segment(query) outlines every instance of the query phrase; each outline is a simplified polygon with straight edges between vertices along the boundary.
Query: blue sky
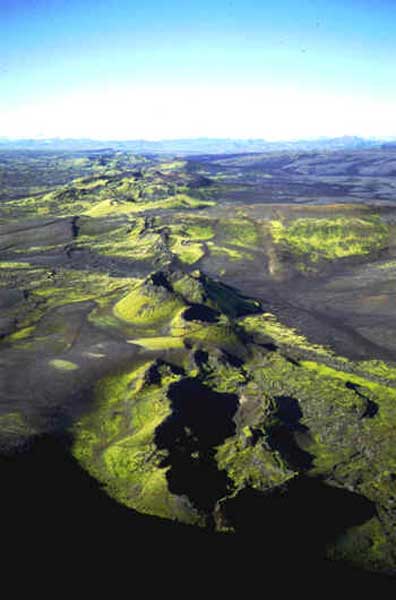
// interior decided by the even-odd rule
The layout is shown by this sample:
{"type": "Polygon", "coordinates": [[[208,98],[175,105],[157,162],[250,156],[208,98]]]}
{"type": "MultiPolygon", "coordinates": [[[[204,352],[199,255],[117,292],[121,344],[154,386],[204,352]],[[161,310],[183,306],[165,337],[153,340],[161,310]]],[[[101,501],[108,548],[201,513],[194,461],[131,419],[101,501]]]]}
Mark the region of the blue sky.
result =
{"type": "Polygon", "coordinates": [[[137,1],[131,0],[0,0],[0,136],[46,136],[116,138],[158,138],[206,136],[287,139],[333,135],[396,136],[396,1],[388,0],[282,0],[273,3],[262,0],[166,0],[137,1]]]}

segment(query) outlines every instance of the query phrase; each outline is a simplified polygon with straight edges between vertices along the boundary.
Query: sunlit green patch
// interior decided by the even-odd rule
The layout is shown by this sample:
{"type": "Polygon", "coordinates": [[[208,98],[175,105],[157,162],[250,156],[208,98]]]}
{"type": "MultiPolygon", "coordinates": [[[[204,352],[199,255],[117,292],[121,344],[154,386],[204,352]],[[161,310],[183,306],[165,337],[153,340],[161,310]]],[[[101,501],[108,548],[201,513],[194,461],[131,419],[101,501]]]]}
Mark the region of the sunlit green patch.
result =
{"type": "Polygon", "coordinates": [[[125,199],[134,201],[138,201],[140,196],[139,189],[135,184],[135,179],[132,177],[126,177],[121,180],[112,190],[114,195],[117,199],[125,199]]]}
{"type": "Polygon", "coordinates": [[[303,361],[299,367],[289,363],[280,356],[275,355],[262,362],[261,368],[256,367],[252,374],[262,390],[277,396],[286,395],[297,399],[301,402],[304,424],[309,427],[311,441],[304,447],[313,457],[312,474],[324,476],[329,475],[345,487],[353,489],[379,505],[385,506],[396,494],[396,486],[394,478],[396,471],[396,450],[394,442],[394,432],[396,420],[396,389],[373,381],[367,378],[310,361],[303,361]],[[370,418],[365,418],[368,400],[376,406],[378,412],[370,418]],[[357,391],[346,384],[358,386],[357,391]]]}
{"type": "Polygon", "coordinates": [[[201,373],[205,378],[206,384],[216,391],[221,393],[238,394],[242,391],[247,382],[246,374],[242,368],[233,366],[226,360],[220,356],[220,359],[214,351],[208,354],[207,361],[201,367],[201,373]]]}
{"type": "Polygon", "coordinates": [[[239,322],[250,335],[262,335],[267,336],[274,340],[278,345],[294,346],[307,351],[312,351],[319,355],[328,356],[334,355],[330,349],[320,345],[312,344],[302,335],[295,329],[287,326],[279,322],[273,313],[263,313],[263,314],[247,316],[239,322]]]}
{"type": "Polygon", "coordinates": [[[78,369],[79,368],[77,364],[73,363],[73,362],[62,359],[52,359],[49,361],[49,365],[54,368],[61,371],[73,371],[78,369]]]}
{"type": "Polygon", "coordinates": [[[112,277],[105,273],[95,272],[84,270],[59,270],[54,280],[48,280],[40,282],[40,287],[36,286],[33,290],[34,296],[45,300],[47,308],[91,300],[94,300],[97,305],[107,304],[115,294],[124,292],[134,284],[138,280],[131,278],[112,277]]]}
{"type": "Polygon", "coordinates": [[[147,371],[154,363],[147,363],[129,372],[109,377],[99,382],[96,387],[96,402],[91,413],[82,418],[74,428],[75,442],[73,448],[73,453],[86,469],[103,483],[110,494],[120,502],[141,512],[190,523],[200,523],[201,519],[185,497],[175,496],[169,492],[166,476],[166,468],[161,467],[163,455],[156,447],[154,441],[156,429],[170,413],[170,407],[166,392],[168,385],[180,378],[167,367],[159,367],[161,380],[160,384],[149,384],[146,380],[147,371]]]}
{"type": "Polygon", "coordinates": [[[208,240],[214,237],[214,233],[212,227],[208,225],[188,224],[185,229],[187,237],[193,240],[208,240]]]}
{"type": "Polygon", "coordinates": [[[214,324],[186,321],[182,318],[182,314],[178,313],[171,323],[170,333],[175,337],[182,337],[190,343],[200,343],[210,347],[211,346],[238,353],[240,349],[240,341],[232,324],[227,317],[221,316],[218,322],[214,324]]]}
{"type": "MultiPolygon", "coordinates": [[[[386,506],[396,495],[394,476],[396,472],[396,451],[394,443],[394,429],[396,421],[396,390],[376,383],[359,376],[329,368],[324,365],[304,363],[298,366],[291,363],[277,353],[271,353],[264,358],[257,357],[249,366],[249,371],[262,394],[280,397],[285,396],[297,399],[302,410],[302,422],[308,429],[310,435],[298,440],[299,445],[313,456],[313,466],[309,473],[325,477],[329,476],[344,488],[351,489],[365,496],[379,506],[386,506]],[[376,404],[379,410],[374,418],[363,418],[367,407],[365,397],[376,404]],[[358,386],[359,393],[345,385],[349,382],[358,386]]],[[[389,562],[394,565],[395,559],[388,550],[393,543],[385,533],[387,527],[386,523],[376,537],[379,541],[376,552],[376,568],[383,568],[389,562]]],[[[358,545],[362,539],[358,534],[355,541],[358,545]]]]}
{"type": "Polygon", "coordinates": [[[184,347],[183,339],[181,338],[169,336],[162,336],[164,337],[141,338],[134,339],[128,340],[129,343],[138,345],[143,347],[149,350],[163,350],[180,348],[184,347]]]}
{"type": "MultiPolygon", "coordinates": [[[[132,220],[120,223],[118,220],[110,221],[111,226],[103,227],[104,231],[95,231],[95,228],[90,221],[84,223],[82,227],[83,234],[78,237],[78,246],[86,247],[96,251],[98,254],[119,257],[132,258],[135,260],[149,260],[154,258],[160,251],[161,238],[159,233],[153,229],[149,229],[145,227],[145,221],[143,217],[137,217],[132,220]]],[[[109,221],[104,221],[106,225],[109,221]]]]}
{"type": "Polygon", "coordinates": [[[95,324],[97,326],[107,329],[118,329],[120,325],[120,321],[113,313],[111,309],[110,313],[107,309],[103,310],[99,307],[97,307],[89,313],[88,317],[88,321],[95,324]]]}
{"type": "Polygon", "coordinates": [[[195,242],[191,242],[187,239],[183,237],[171,235],[170,238],[170,248],[172,253],[176,254],[181,261],[188,264],[193,264],[200,260],[205,254],[204,248],[202,244],[195,242]]]}
{"type": "Polygon", "coordinates": [[[161,209],[192,208],[206,207],[213,206],[215,202],[204,200],[200,200],[191,197],[185,194],[177,194],[168,198],[155,201],[151,201],[135,203],[131,202],[121,202],[114,200],[104,200],[94,206],[85,212],[86,216],[96,217],[100,217],[119,214],[120,215],[124,214],[139,213],[152,210],[161,209]]]}
{"type": "Polygon", "coordinates": [[[24,269],[31,268],[32,265],[27,262],[19,262],[5,261],[1,261],[0,264],[0,269],[24,269]]]}
{"type": "Polygon", "coordinates": [[[182,296],[187,302],[194,303],[203,303],[205,300],[205,293],[203,287],[199,281],[199,272],[196,277],[189,275],[185,275],[177,277],[177,279],[172,280],[172,283],[174,291],[182,296]]]}
{"type": "MultiPolygon", "coordinates": [[[[381,396],[384,394],[395,399],[396,401],[396,389],[370,380],[370,375],[368,372],[368,377],[364,377],[353,373],[332,368],[326,365],[312,361],[302,361],[301,364],[304,368],[316,371],[323,378],[327,377],[339,379],[345,382],[349,382],[369,389],[381,396]]],[[[396,405],[393,412],[396,417],[396,405]]]]}
{"type": "Polygon", "coordinates": [[[220,246],[212,242],[208,242],[208,246],[210,250],[211,255],[216,256],[224,256],[232,261],[251,260],[253,259],[253,255],[245,251],[237,250],[237,249],[224,246],[220,246]]]}
{"type": "Polygon", "coordinates": [[[49,192],[42,195],[21,199],[15,203],[15,207],[24,211],[27,215],[36,216],[41,216],[52,215],[57,216],[76,215],[80,214],[91,206],[92,199],[95,198],[96,190],[91,190],[92,196],[86,194],[84,191],[73,186],[63,188],[59,188],[54,191],[49,192]]]}
{"type": "Polygon", "coordinates": [[[109,180],[105,178],[86,178],[82,177],[74,180],[73,183],[78,189],[91,190],[108,185],[109,180]]]}
{"type": "Polygon", "coordinates": [[[208,240],[213,237],[214,233],[210,225],[197,222],[198,221],[187,217],[184,224],[172,224],[170,227],[169,246],[172,253],[176,254],[181,261],[189,264],[193,264],[202,258],[205,254],[204,245],[200,242],[208,240]]]}
{"type": "Polygon", "coordinates": [[[217,464],[221,470],[225,470],[229,478],[231,479],[236,490],[240,490],[247,486],[264,491],[283,484],[296,475],[293,471],[289,469],[279,455],[272,452],[265,448],[262,443],[253,444],[251,439],[253,435],[247,426],[240,434],[226,440],[223,445],[218,448],[216,455],[217,464]]]}
{"type": "Polygon", "coordinates": [[[316,468],[321,472],[325,472],[330,466],[346,460],[355,449],[348,441],[347,427],[350,426],[350,434],[352,438],[356,434],[353,429],[360,426],[359,416],[364,413],[366,405],[364,400],[353,390],[345,386],[346,380],[337,377],[331,378],[318,371],[314,373],[307,365],[296,366],[278,353],[270,353],[266,357],[253,361],[249,367],[249,371],[254,381],[263,394],[273,397],[278,396],[286,396],[298,399],[301,403],[304,421],[308,426],[315,440],[315,446],[309,449],[315,456],[316,468]],[[335,444],[334,436],[338,436],[340,422],[343,422],[344,430],[343,444],[335,444]],[[323,415],[327,415],[325,427],[323,425],[323,415]]]}
{"type": "Polygon", "coordinates": [[[102,217],[117,214],[126,214],[134,212],[137,212],[135,207],[132,203],[130,204],[123,204],[112,199],[108,199],[100,202],[96,204],[92,207],[85,211],[85,215],[92,217],[102,217]]]}
{"type": "Polygon", "coordinates": [[[149,288],[142,283],[115,304],[114,309],[114,315],[119,318],[127,322],[143,326],[146,325],[150,326],[157,323],[170,320],[174,314],[184,306],[181,300],[163,288],[159,286],[149,288]]]}
{"type": "Polygon", "coordinates": [[[35,326],[32,326],[28,327],[22,328],[15,332],[11,334],[7,337],[7,340],[13,342],[17,342],[21,340],[25,340],[25,339],[30,337],[35,329],[35,326]]]}
{"type": "Polygon", "coordinates": [[[272,237],[276,244],[282,244],[297,256],[307,256],[311,262],[316,262],[321,259],[333,260],[350,256],[366,255],[385,247],[389,237],[388,227],[376,216],[366,217],[341,216],[333,218],[299,218],[288,224],[280,220],[273,220],[270,224],[272,237]]]}
{"type": "Polygon", "coordinates": [[[257,247],[258,237],[256,227],[252,222],[246,219],[230,219],[222,221],[221,228],[222,234],[225,236],[226,242],[235,246],[248,247],[257,247]]]}
{"type": "Polygon", "coordinates": [[[388,261],[384,263],[377,265],[377,268],[380,269],[392,269],[396,268],[396,260],[391,260],[393,261],[388,261]]]}
{"type": "Polygon", "coordinates": [[[179,170],[177,169],[182,169],[187,165],[186,161],[176,160],[177,161],[166,162],[162,162],[159,166],[160,170],[165,172],[170,171],[179,170]]]}
{"type": "Polygon", "coordinates": [[[84,355],[88,357],[88,358],[97,359],[105,358],[106,356],[106,355],[102,353],[94,352],[86,351],[88,352],[84,352],[84,355]]]}
{"type": "Polygon", "coordinates": [[[58,243],[60,244],[47,244],[37,245],[21,248],[17,248],[13,249],[13,254],[17,255],[20,254],[32,253],[41,252],[46,252],[52,250],[63,248],[64,244],[62,243],[58,243]]]}
{"type": "Polygon", "coordinates": [[[289,349],[298,350],[302,357],[315,355],[322,361],[332,363],[334,368],[325,365],[321,362],[311,362],[307,361],[300,363],[308,368],[320,368],[322,374],[333,374],[338,373],[339,377],[354,383],[367,386],[369,380],[373,384],[393,384],[396,380],[396,367],[383,361],[373,360],[356,362],[350,361],[344,357],[338,356],[328,347],[312,343],[295,329],[287,326],[278,321],[273,313],[265,313],[258,315],[252,315],[244,318],[239,321],[247,333],[253,336],[255,340],[259,341],[261,336],[270,338],[278,345],[289,349]]]}
{"type": "Polygon", "coordinates": [[[366,361],[362,361],[355,363],[357,368],[362,371],[368,374],[376,376],[381,379],[385,381],[392,382],[396,382],[396,365],[392,365],[383,361],[377,360],[368,360],[366,361]]]}

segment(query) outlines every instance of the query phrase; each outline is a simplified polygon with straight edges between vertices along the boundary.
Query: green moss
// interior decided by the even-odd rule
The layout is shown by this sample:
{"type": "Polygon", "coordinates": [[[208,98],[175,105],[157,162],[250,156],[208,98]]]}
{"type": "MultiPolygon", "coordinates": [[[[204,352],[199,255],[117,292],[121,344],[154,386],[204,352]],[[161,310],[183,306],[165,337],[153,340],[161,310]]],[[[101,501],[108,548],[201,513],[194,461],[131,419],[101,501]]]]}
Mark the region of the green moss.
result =
{"type": "Polygon", "coordinates": [[[149,368],[155,363],[146,363],[132,371],[103,379],[96,387],[96,404],[92,413],[83,418],[74,428],[75,442],[73,448],[73,453],[83,466],[103,483],[111,495],[121,502],[139,511],[165,518],[195,523],[201,523],[200,517],[184,497],[175,496],[169,492],[166,477],[166,469],[160,466],[163,456],[154,443],[155,430],[171,411],[166,394],[167,386],[179,378],[167,367],[159,367],[161,385],[151,385],[146,382],[146,375],[149,368]]]}
{"type": "Polygon", "coordinates": [[[182,275],[180,278],[179,275],[176,279],[172,279],[172,283],[174,291],[182,296],[187,302],[192,303],[202,303],[205,299],[205,295],[203,287],[199,281],[198,278],[190,275],[182,275]]]}
{"type": "Polygon", "coordinates": [[[396,379],[396,367],[383,361],[373,360],[356,362],[350,361],[343,357],[337,356],[330,348],[311,343],[295,329],[280,323],[272,313],[265,313],[257,315],[253,315],[243,318],[239,322],[247,333],[258,343],[263,337],[272,340],[281,348],[290,352],[297,352],[300,358],[316,356],[319,361],[312,361],[302,360],[301,365],[311,369],[316,369],[324,376],[333,376],[352,383],[373,389],[379,390],[378,385],[392,386],[396,379]],[[327,365],[323,363],[331,363],[327,365]]]}
{"type": "Polygon", "coordinates": [[[176,160],[175,161],[167,162],[161,162],[160,167],[161,171],[166,171],[164,172],[170,171],[179,170],[183,169],[186,165],[186,161],[176,160]]]}
{"type": "Polygon", "coordinates": [[[352,256],[365,255],[385,247],[389,236],[388,227],[376,216],[366,217],[340,216],[332,218],[298,218],[288,225],[279,220],[271,221],[271,231],[273,239],[276,244],[283,244],[294,254],[298,256],[307,256],[311,262],[317,262],[320,258],[331,260],[352,256]]]}
{"type": "Polygon", "coordinates": [[[388,364],[383,361],[377,360],[371,360],[369,361],[361,361],[358,363],[356,363],[356,367],[364,372],[368,374],[374,375],[385,381],[390,382],[396,381],[396,366],[388,364]]]}
{"type": "Polygon", "coordinates": [[[214,324],[185,321],[182,317],[182,312],[176,316],[172,322],[170,331],[172,335],[177,338],[182,338],[190,344],[194,344],[198,343],[205,346],[212,346],[232,352],[239,353],[240,341],[230,321],[226,317],[222,317],[219,322],[214,324]]]}
{"type": "Polygon", "coordinates": [[[25,339],[30,337],[35,329],[35,326],[32,326],[28,327],[22,328],[15,332],[11,334],[7,337],[7,340],[13,342],[17,342],[21,340],[25,340],[25,339]]]}
{"type": "MultiPolygon", "coordinates": [[[[277,353],[271,353],[264,358],[256,358],[249,366],[249,373],[260,391],[273,397],[289,396],[298,400],[302,413],[302,422],[308,429],[310,435],[298,436],[298,443],[313,456],[312,474],[330,478],[346,489],[352,489],[376,503],[379,510],[383,511],[384,530],[380,536],[387,538],[387,553],[391,542],[389,536],[383,532],[393,527],[389,514],[396,496],[396,485],[394,475],[396,471],[396,449],[394,443],[394,426],[396,422],[396,389],[371,380],[371,373],[366,377],[310,361],[303,361],[299,366],[291,363],[277,353]],[[365,418],[368,400],[379,408],[377,414],[371,418],[365,418]],[[345,387],[348,382],[358,386],[358,393],[352,388],[345,387]]],[[[378,561],[385,564],[389,555],[378,550],[378,561]]]]}
{"type": "Polygon", "coordinates": [[[93,207],[89,207],[84,213],[86,216],[95,217],[95,218],[113,215],[126,214],[139,211],[134,204],[127,204],[121,203],[111,199],[106,199],[94,205],[93,207]]]}
{"type": "Polygon", "coordinates": [[[393,261],[388,261],[385,263],[381,264],[376,267],[379,269],[392,269],[396,268],[396,260],[391,260],[393,261]]]}
{"type": "Polygon", "coordinates": [[[351,389],[346,388],[344,379],[327,377],[322,373],[292,363],[278,353],[270,353],[264,358],[255,358],[249,366],[249,372],[259,390],[265,395],[272,397],[288,396],[298,400],[304,417],[303,422],[309,429],[311,440],[305,449],[315,456],[314,462],[317,473],[326,473],[333,468],[335,464],[348,461],[357,448],[352,441],[360,435],[362,423],[360,419],[366,408],[366,402],[351,389]],[[340,435],[340,427],[344,431],[340,435]]]}
{"type": "Polygon", "coordinates": [[[0,269],[26,269],[31,268],[32,264],[31,266],[28,262],[19,262],[5,261],[1,261],[0,264],[0,269]]]}
{"type": "Polygon", "coordinates": [[[63,248],[64,244],[60,243],[58,244],[41,244],[29,246],[28,248],[17,248],[13,249],[13,254],[17,256],[22,254],[23,256],[27,253],[44,252],[58,249],[63,248]]]}
{"type": "Polygon", "coordinates": [[[82,270],[60,270],[57,273],[55,280],[44,280],[35,285],[33,289],[34,297],[45,299],[47,308],[91,300],[95,300],[99,304],[106,303],[108,298],[113,294],[124,291],[132,286],[138,280],[130,278],[112,277],[105,273],[82,270]]]}
{"type": "Polygon", "coordinates": [[[76,370],[80,367],[74,363],[73,362],[62,359],[53,359],[49,361],[49,365],[60,371],[71,371],[76,370]]]}
{"type": "Polygon", "coordinates": [[[76,188],[86,190],[91,190],[105,186],[108,184],[109,180],[105,178],[100,178],[91,179],[82,177],[74,180],[73,183],[76,188]]]}
{"type": "Polygon", "coordinates": [[[214,346],[232,352],[238,353],[239,340],[231,326],[226,324],[221,324],[215,325],[206,326],[190,331],[186,334],[186,338],[193,342],[201,341],[205,345],[214,346]]]}
{"type": "Polygon", "coordinates": [[[35,216],[40,215],[75,215],[80,214],[91,206],[92,201],[96,198],[97,190],[93,189],[89,190],[78,187],[72,184],[69,186],[60,187],[52,191],[39,196],[35,196],[18,201],[17,205],[19,209],[24,209],[29,213],[35,216]]]}
{"type": "Polygon", "coordinates": [[[143,347],[149,350],[162,350],[182,348],[184,347],[183,339],[182,338],[167,336],[161,337],[138,338],[129,340],[129,342],[143,347]]]}
{"type": "Polygon", "coordinates": [[[170,248],[173,253],[176,254],[181,261],[188,264],[193,264],[200,260],[205,254],[205,252],[202,244],[195,242],[191,242],[180,236],[170,235],[170,248]]]}
{"type": "MultiPolygon", "coordinates": [[[[191,175],[184,161],[149,161],[136,172],[130,162],[119,164],[115,157],[108,164],[73,173],[73,182],[55,190],[52,184],[35,195],[7,205],[10,218],[60,214],[80,215],[77,237],[71,242],[70,253],[82,248],[91,252],[87,270],[73,271],[74,260],[53,270],[34,273],[28,263],[2,261],[2,285],[28,290],[18,322],[19,329],[4,340],[17,344],[15,351],[25,350],[24,341],[48,364],[55,379],[70,381],[84,372],[71,373],[81,364],[68,361],[66,350],[75,342],[75,314],[89,320],[95,344],[81,349],[83,360],[105,358],[109,353],[97,343],[94,325],[112,329],[118,340],[141,346],[128,354],[139,358],[168,355],[189,376],[218,392],[238,394],[239,406],[234,418],[235,434],[215,449],[217,465],[229,475],[228,499],[247,486],[266,491],[287,483],[299,470],[288,463],[288,454],[272,449],[270,428],[282,422],[277,410],[284,396],[294,399],[301,411],[301,428],[293,432],[296,445],[312,455],[312,467],[301,468],[338,486],[358,492],[376,503],[379,517],[347,533],[335,551],[340,557],[355,555],[357,562],[379,568],[396,563],[389,558],[394,526],[396,455],[394,436],[396,417],[396,366],[379,361],[353,362],[337,355],[329,349],[312,343],[296,330],[279,322],[273,314],[258,314],[261,304],[198,272],[193,275],[182,273],[209,253],[210,271],[225,267],[231,274],[241,270],[241,261],[259,260],[262,246],[266,251],[274,273],[287,276],[293,267],[308,273],[317,271],[319,261],[366,255],[384,248],[388,242],[388,227],[365,210],[331,213],[335,208],[308,211],[325,217],[292,220],[302,209],[279,211],[286,220],[271,222],[272,241],[267,226],[250,220],[250,216],[275,214],[257,207],[243,211],[221,207],[210,213],[194,209],[214,204],[200,199],[212,192],[190,187],[191,175]],[[183,314],[190,303],[211,307],[221,314],[217,323],[184,320],[183,314]],[[152,267],[168,280],[120,278],[90,270],[105,267],[120,273],[128,271],[128,260],[132,272],[144,274],[152,267]],[[59,311],[50,309],[81,302],[86,304],[59,311]],[[175,270],[175,254],[185,266],[175,270]],[[261,346],[272,340],[277,349],[261,346]],[[244,359],[242,365],[230,355],[244,359]],[[378,407],[376,415],[366,409],[378,407]]],[[[169,492],[163,452],[155,446],[155,430],[171,412],[167,386],[178,380],[180,371],[159,361],[140,363],[98,382],[91,411],[74,425],[74,455],[117,501],[142,512],[191,523],[203,524],[206,519],[197,513],[187,499],[169,492]]],[[[0,435],[6,440],[26,438],[31,430],[17,412],[0,417],[0,435]]],[[[40,250],[59,247],[51,237],[52,246],[35,246],[40,250]]],[[[369,269],[394,267],[392,261],[369,269]]],[[[5,318],[17,315],[10,307],[5,318]]],[[[228,188],[219,186],[211,197],[228,188]]]]}
{"type": "Polygon", "coordinates": [[[97,218],[105,216],[138,213],[154,210],[163,209],[190,208],[208,207],[215,205],[213,201],[200,200],[193,198],[185,194],[177,194],[172,197],[155,201],[151,201],[135,203],[131,202],[123,202],[115,200],[104,200],[98,203],[84,212],[85,215],[97,218]]]}
{"type": "Polygon", "coordinates": [[[233,261],[252,260],[253,256],[247,252],[224,246],[220,246],[212,242],[208,242],[208,246],[212,255],[217,256],[223,256],[233,261]]]}
{"type": "Polygon", "coordinates": [[[208,240],[214,237],[214,233],[212,227],[209,225],[190,224],[186,228],[186,233],[188,237],[193,240],[208,240]]]}
{"type": "Polygon", "coordinates": [[[235,246],[248,247],[256,247],[258,240],[257,230],[254,223],[246,219],[230,219],[222,222],[222,232],[225,237],[227,242],[235,246]]]}
{"type": "MultiPolygon", "coordinates": [[[[103,312],[106,306],[111,313],[110,305],[124,293],[128,291],[136,283],[137,279],[112,277],[104,273],[74,270],[58,269],[54,277],[49,278],[44,274],[36,274],[37,279],[31,282],[29,299],[34,308],[22,315],[18,315],[19,324],[22,329],[37,325],[43,315],[50,309],[90,301],[92,308],[88,319],[96,323],[107,318],[103,312]]],[[[65,343],[58,348],[57,353],[61,352],[69,346],[72,324],[60,317],[55,323],[55,316],[51,317],[52,331],[47,331],[47,334],[56,334],[64,338],[65,343]]],[[[119,325],[119,321],[114,317],[113,327],[119,325]]],[[[48,338],[47,343],[52,343],[48,338]]]]}
{"type": "Polygon", "coordinates": [[[170,293],[162,287],[158,287],[150,289],[140,283],[138,286],[117,302],[114,308],[114,312],[115,316],[127,322],[143,326],[151,326],[156,323],[169,321],[176,312],[185,306],[178,298],[170,293]]]}
{"type": "Polygon", "coordinates": [[[246,332],[253,336],[260,336],[258,335],[268,336],[278,344],[284,346],[297,347],[304,350],[311,351],[317,354],[325,356],[332,356],[333,352],[328,348],[318,345],[310,343],[305,337],[298,333],[296,329],[288,327],[278,321],[276,317],[271,313],[264,313],[262,314],[249,316],[240,321],[246,332]]]}
{"type": "Polygon", "coordinates": [[[251,431],[247,428],[237,436],[227,439],[222,446],[217,449],[216,459],[220,470],[225,470],[228,476],[232,481],[237,491],[247,486],[264,491],[283,484],[296,474],[288,468],[279,455],[266,449],[261,443],[252,444],[251,439],[251,431]]]}
{"type": "Polygon", "coordinates": [[[204,245],[200,242],[211,238],[214,235],[211,227],[208,223],[203,224],[197,219],[192,219],[188,217],[182,220],[186,222],[182,224],[173,224],[169,226],[171,233],[169,237],[169,245],[171,252],[177,255],[181,261],[189,264],[193,264],[202,258],[205,254],[204,245]]]}
{"type": "MultiPolygon", "coordinates": [[[[131,258],[135,260],[150,260],[154,258],[160,250],[161,239],[160,235],[156,230],[146,228],[144,217],[138,217],[131,220],[122,220],[121,222],[117,219],[108,221],[104,219],[103,231],[97,231],[90,221],[84,223],[81,228],[82,232],[78,239],[78,247],[87,247],[102,255],[109,256],[131,258]]],[[[101,219],[96,220],[92,219],[100,224],[101,219]]]]}
{"type": "Polygon", "coordinates": [[[335,369],[326,365],[311,361],[302,361],[301,366],[307,369],[314,370],[323,378],[329,377],[338,379],[344,382],[349,382],[369,389],[381,396],[385,394],[396,399],[396,389],[370,380],[370,379],[353,373],[335,369]]]}
{"type": "Polygon", "coordinates": [[[260,311],[260,304],[258,301],[242,295],[237,290],[205,276],[201,276],[201,282],[210,303],[218,310],[226,315],[230,318],[234,318],[241,314],[256,313],[260,311]]]}
{"type": "Polygon", "coordinates": [[[206,362],[201,365],[201,375],[205,378],[205,382],[213,389],[221,393],[240,394],[247,382],[246,374],[242,367],[237,367],[232,365],[223,353],[214,350],[208,354],[206,362]]]}

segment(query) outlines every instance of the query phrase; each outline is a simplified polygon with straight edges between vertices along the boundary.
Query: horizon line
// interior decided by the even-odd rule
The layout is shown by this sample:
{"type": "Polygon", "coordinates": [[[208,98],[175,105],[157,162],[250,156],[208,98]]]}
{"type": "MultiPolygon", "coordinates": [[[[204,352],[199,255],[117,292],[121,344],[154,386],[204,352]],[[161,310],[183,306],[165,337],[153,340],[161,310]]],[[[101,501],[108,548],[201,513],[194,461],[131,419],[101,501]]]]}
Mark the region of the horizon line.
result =
{"type": "Polygon", "coordinates": [[[198,140],[213,141],[234,141],[253,142],[280,143],[307,141],[346,140],[351,140],[355,139],[371,141],[389,141],[396,140],[396,136],[368,136],[356,134],[344,134],[335,136],[323,135],[302,137],[269,139],[262,137],[241,136],[235,137],[209,136],[164,137],[159,138],[141,137],[132,138],[134,137],[123,138],[111,137],[63,136],[1,136],[0,134],[0,141],[71,141],[126,142],[142,142],[157,143],[169,141],[194,141],[198,140]]]}

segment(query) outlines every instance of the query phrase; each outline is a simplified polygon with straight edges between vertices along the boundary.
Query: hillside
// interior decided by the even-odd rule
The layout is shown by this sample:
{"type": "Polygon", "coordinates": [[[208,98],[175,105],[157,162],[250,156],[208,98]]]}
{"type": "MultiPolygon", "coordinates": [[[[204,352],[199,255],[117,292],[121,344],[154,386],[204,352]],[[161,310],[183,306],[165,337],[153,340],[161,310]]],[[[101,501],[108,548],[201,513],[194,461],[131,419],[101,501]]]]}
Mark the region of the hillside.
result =
{"type": "Polygon", "coordinates": [[[396,450],[393,438],[396,421],[396,220],[395,189],[396,155],[393,149],[368,148],[363,150],[307,151],[186,157],[161,157],[116,150],[75,152],[0,151],[0,320],[3,393],[0,408],[0,443],[3,456],[25,451],[44,436],[67,436],[69,453],[117,502],[136,512],[208,529],[220,535],[246,535],[253,527],[270,533],[274,555],[281,556],[283,545],[304,535],[299,522],[301,503],[306,520],[317,498],[326,508],[337,506],[336,517],[318,520],[311,526],[311,553],[370,571],[392,574],[396,572],[396,450]],[[282,520],[272,524],[270,514],[282,514],[282,520]]]}

